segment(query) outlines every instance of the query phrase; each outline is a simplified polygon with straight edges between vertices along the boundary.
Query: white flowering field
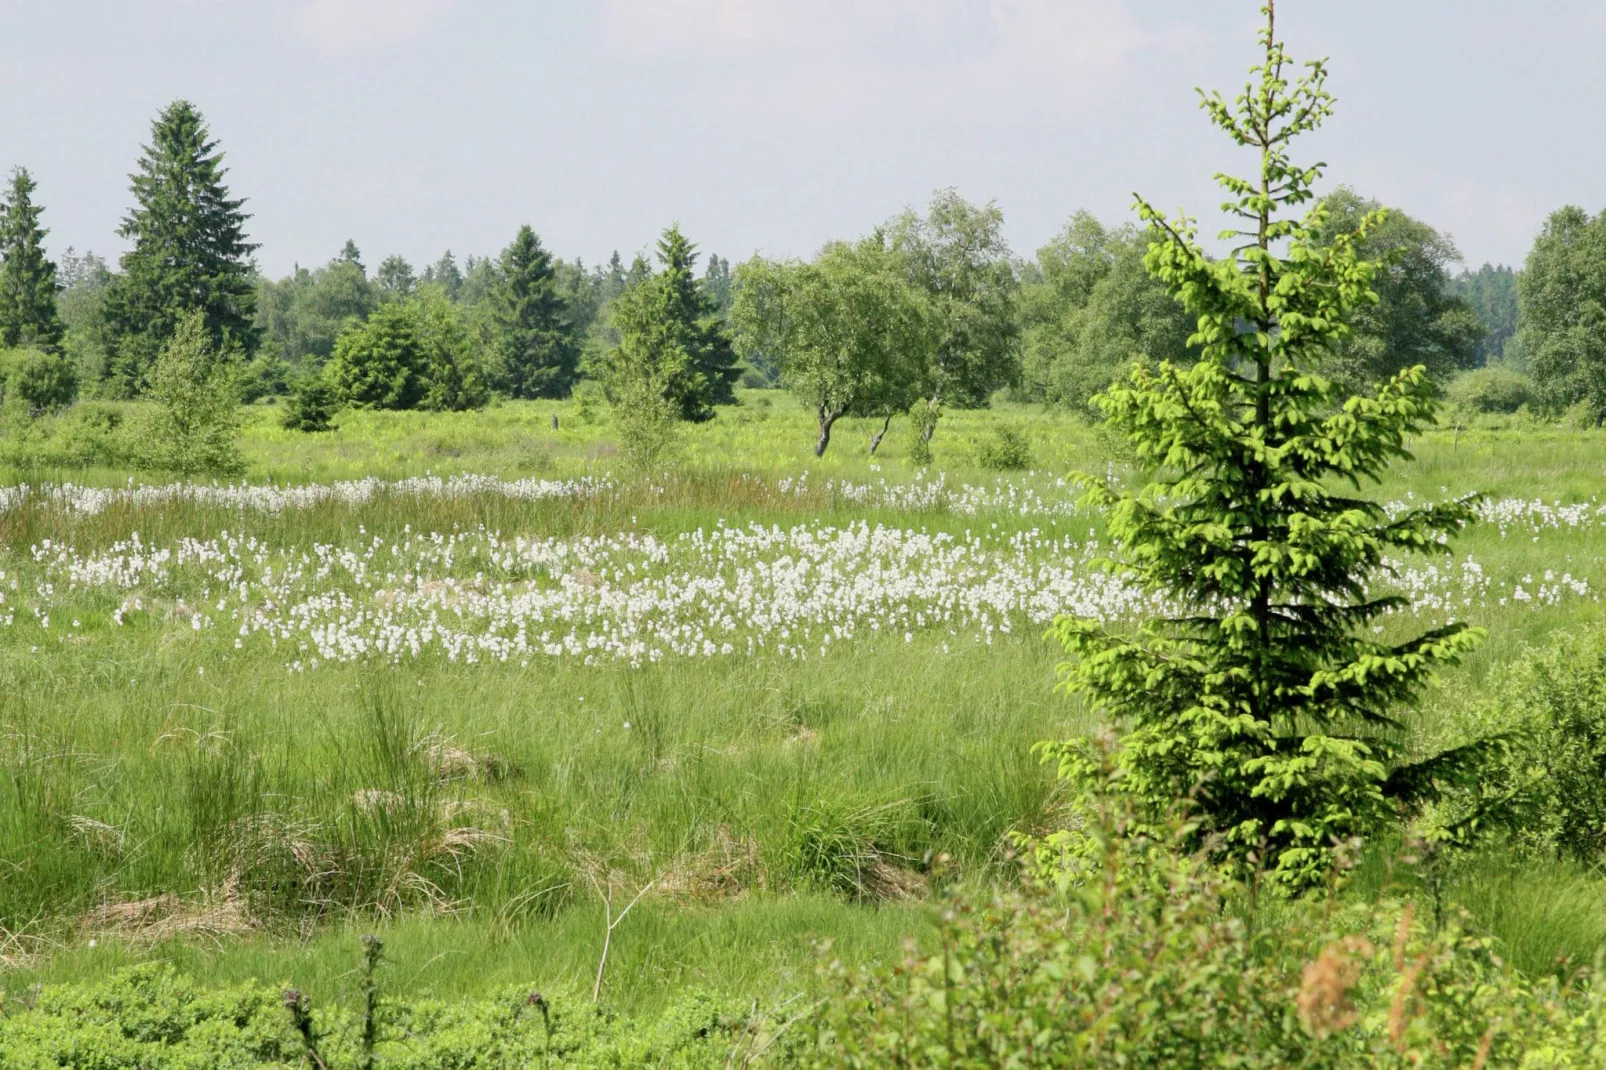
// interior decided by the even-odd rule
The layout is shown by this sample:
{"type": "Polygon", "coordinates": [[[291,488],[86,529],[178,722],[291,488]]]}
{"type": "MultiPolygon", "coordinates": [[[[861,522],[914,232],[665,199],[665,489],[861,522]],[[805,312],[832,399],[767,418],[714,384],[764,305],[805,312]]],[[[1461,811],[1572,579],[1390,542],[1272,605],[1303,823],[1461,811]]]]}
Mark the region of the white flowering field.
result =
{"type": "MultiPolygon", "coordinates": [[[[1059,821],[1053,775],[1033,757],[1034,742],[1092,728],[1099,715],[1053,690],[1059,652],[1043,632],[1062,613],[1133,624],[1164,608],[1162,594],[1135,589],[1065,472],[920,474],[899,464],[698,468],[647,485],[610,477],[607,465],[573,466],[574,474],[408,474],[219,485],[20,479],[0,488],[0,955],[0,970],[25,980],[156,955],[198,955],[196,969],[274,971],[253,956],[329,955],[331,979],[342,975],[342,928],[388,918],[390,954],[429,976],[454,969],[470,989],[502,970],[523,978],[529,954],[576,981],[595,969],[595,883],[628,895],[651,885],[615,952],[622,986],[646,992],[689,979],[768,990],[807,967],[821,934],[846,943],[855,958],[890,955],[942,880],[979,878],[1008,864],[1010,833],[1059,821]]],[[[1413,724],[1442,742],[1489,672],[1556,628],[1598,617],[1606,570],[1606,508],[1577,443],[1558,449],[1561,491],[1470,452],[1441,452],[1378,495],[1396,505],[1495,485],[1475,527],[1441,555],[1390,562],[1373,584],[1404,596],[1411,625],[1465,618],[1491,631],[1483,653],[1447,678],[1413,724]]]]}

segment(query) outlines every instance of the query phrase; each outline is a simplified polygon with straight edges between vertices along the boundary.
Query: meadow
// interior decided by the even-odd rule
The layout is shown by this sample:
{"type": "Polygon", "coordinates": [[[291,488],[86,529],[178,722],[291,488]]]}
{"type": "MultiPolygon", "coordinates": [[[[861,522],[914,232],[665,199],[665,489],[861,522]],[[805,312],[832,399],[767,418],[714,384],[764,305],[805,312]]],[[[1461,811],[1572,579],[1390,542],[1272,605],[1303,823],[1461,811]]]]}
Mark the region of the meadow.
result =
{"type": "MultiPolygon", "coordinates": [[[[62,468],[49,437],[10,457],[0,503],[0,989],[14,997],[40,983],[90,980],[132,962],[172,962],[200,982],[283,981],[351,1001],[358,933],[385,936],[390,991],[411,997],[476,998],[514,983],[589,991],[611,909],[643,897],[612,935],[602,993],[611,1006],[647,1015],[689,990],[777,1002],[811,990],[822,939],[849,963],[890,960],[928,932],[930,902],[943,887],[1011,881],[1010,833],[1052,830],[1065,804],[1032,744],[1094,729],[1097,717],[1053,688],[1060,650],[1042,634],[1058,613],[1136,622],[1156,603],[1096,566],[1109,547],[1066,476],[1077,469],[1140,479],[1123,447],[1073,417],[1015,404],[943,416],[930,469],[910,466],[897,424],[874,460],[863,455],[872,426],[845,421],[825,459],[813,458],[811,419],[785,394],[750,390],[709,424],[686,429],[675,470],[643,481],[624,471],[604,408],[580,402],[504,403],[477,414],[345,413],[327,435],[282,432],[269,405],[250,410],[244,485],[170,485],[113,467],[62,468]],[[1031,466],[1001,473],[980,464],[1000,425],[1026,435],[1031,466]]],[[[1426,751],[1458,741],[1499,673],[1554,633],[1599,621],[1606,582],[1606,433],[1508,421],[1426,434],[1375,495],[1392,503],[1484,492],[1482,519],[1443,557],[1408,560],[1386,582],[1410,598],[1409,622],[1470,619],[1490,632],[1479,654],[1443,678],[1412,722],[1412,741],[1426,751]]],[[[1491,854],[1449,892],[1529,971],[1606,947],[1605,885],[1582,867],[1512,868],[1491,854]]]]}

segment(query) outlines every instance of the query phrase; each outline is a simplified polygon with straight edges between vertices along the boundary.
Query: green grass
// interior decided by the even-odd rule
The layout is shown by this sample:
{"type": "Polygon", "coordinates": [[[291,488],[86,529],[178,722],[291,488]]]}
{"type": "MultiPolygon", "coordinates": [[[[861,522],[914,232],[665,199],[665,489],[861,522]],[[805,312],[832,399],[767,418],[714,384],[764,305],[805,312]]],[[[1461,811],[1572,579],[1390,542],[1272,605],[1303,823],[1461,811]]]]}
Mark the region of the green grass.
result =
{"type": "MultiPolygon", "coordinates": [[[[516,983],[588,984],[601,943],[600,884],[623,894],[660,882],[615,934],[607,992],[622,1005],[648,1009],[678,986],[780,996],[809,986],[818,939],[831,939],[849,962],[893,957],[903,934],[922,931],[922,897],[944,882],[1008,879],[1007,833],[1049,826],[1057,803],[1051,778],[1030,754],[1033,742],[1089,728],[1086,712],[1053,690],[1058,651],[1032,628],[984,645],[928,634],[857,639],[822,658],[742,657],[586,665],[565,658],[503,664],[368,661],[288,674],[281,652],[234,648],[228,631],[193,633],[178,614],[115,627],[116,598],[88,594],[73,603],[79,629],[0,628],[0,929],[0,989],[95,977],[116,965],[157,957],[207,982],[261,977],[334,993],[350,990],[356,933],[385,931],[396,990],[456,998],[516,983]],[[208,929],[202,922],[220,903],[239,910],[208,929]],[[138,901],[156,901],[142,924],[126,915],[138,901]]],[[[29,548],[48,539],[86,551],[138,534],[150,545],[245,532],[278,547],[399,538],[404,530],[560,537],[634,530],[668,536],[730,524],[874,523],[937,532],[1098,531],[1097,518],[864,508],[825,488],[826,479],[905,482],[915,477],[896,427],[874,464],[860,455],[867,428],[848,423],[823,461],[812,458],[810,417],[785,395],[744,392],[742,405],[685,434],[680,473],[649,486],[625,484],[587,499],[518,503],[491,494],[444,500],[385,494],[362,506],[328,504],[270,515],[186,504],[119,507],[85,517],[34,504],[0,513],[0,589],[16,607],[38,579],[29,548]],[[807,471],[811,489],[781,493],[777,481],[807,471]]],[[[587,424],[568,403],[503,404],[483,414],[345,413],[336,432],[312,437],[278,430],[272,409],[254,409],[244,439],[250,481],[298,482],[472,472],[557,478],[621,472],[604,411],[587,424]]],[[[1590,431],[1489,428],[1425,436],[1378,496],[1464,493],[1587,502],[1606,478],[1606,436],[1590,431]]],[[[1562,949],[1584,958],[1606,940],[1600,881],[1586,872],[1503,872],[1492,859],[1453,891],[1530,968],[1545,970],[1562,949]]],[[[956,484],[997,479],[977,466],[978,446],[1000,420],[1027,431],[1037,473],[1010,478],[1041,488],[1075,467],[1129,469],[1097,432],[1065,416],[1005,405],[998,412],[946,414],[935,441],[937,473],[956,484]]],[[[1555,630],[1601,619],[1599,601],[1573,597],[1554,607],[1488,606],[1476,618],[1491,634],[1480,654],[1445,679],[1413,724],[1425,741],[1453,741],[1459,712],[1480,699],[1489,675],[1555,630]]],[[[1606,592],[1606,534],[1595,528],[1529,535],[1476,529],[1460,543],[1500,583],[1564,569],[1606,592]]],[[[134,473],[35,464],[9,478],[121,485],[134,473]]]]}

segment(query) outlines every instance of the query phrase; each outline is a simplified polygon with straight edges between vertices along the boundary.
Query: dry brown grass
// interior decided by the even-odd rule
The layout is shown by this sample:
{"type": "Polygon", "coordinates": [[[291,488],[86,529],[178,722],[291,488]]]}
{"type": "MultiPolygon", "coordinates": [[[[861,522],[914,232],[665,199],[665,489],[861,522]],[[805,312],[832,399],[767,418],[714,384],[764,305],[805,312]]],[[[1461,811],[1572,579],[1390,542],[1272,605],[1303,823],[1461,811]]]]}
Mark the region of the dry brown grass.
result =
{"type": "Polygon", "coordinates": [[[254,931],[258,926],[237,884],[231,881],[195,902],[187,902],[172,893],[135,900],[106,901],[83,918],[80,927],[85,933],[100,936],[114,935],[134,944],[148,945],[179,937],[199,937],[218,941],[254,931]]]}

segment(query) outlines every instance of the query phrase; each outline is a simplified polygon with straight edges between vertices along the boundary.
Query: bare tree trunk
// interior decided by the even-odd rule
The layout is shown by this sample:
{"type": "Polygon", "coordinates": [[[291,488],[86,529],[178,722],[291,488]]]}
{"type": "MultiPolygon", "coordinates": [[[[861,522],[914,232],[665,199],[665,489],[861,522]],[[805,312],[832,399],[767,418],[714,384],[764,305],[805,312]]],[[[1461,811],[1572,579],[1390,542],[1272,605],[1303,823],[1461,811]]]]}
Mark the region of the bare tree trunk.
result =
{"type": "Polygon", "coordinates": [[[833,425],[843,415],[844,409],[828,410],[822,406],[819,410],[819,432],[817,441],[814,451],[816,457],[822,457],[829,444],[833,425]]]}
{"type": "Polygon", "coordinates": [[[869,445],[868,455],[873,458],[879,446],[888,432],[892,415],[889,414],[885,416],[883,427],[878,431],[872,435],[869,445]]]}

